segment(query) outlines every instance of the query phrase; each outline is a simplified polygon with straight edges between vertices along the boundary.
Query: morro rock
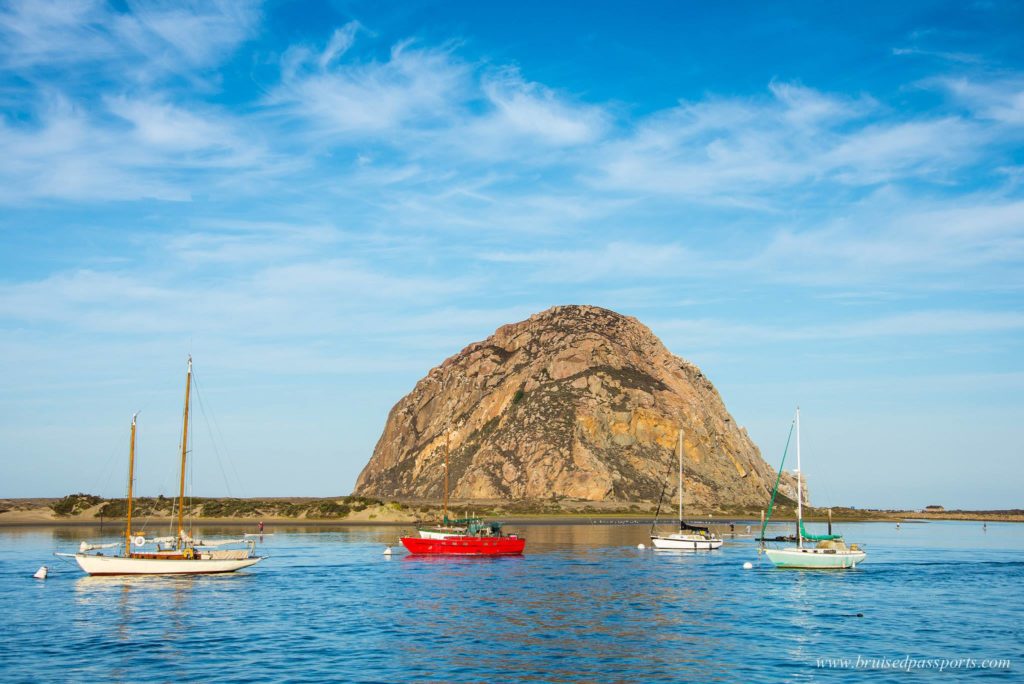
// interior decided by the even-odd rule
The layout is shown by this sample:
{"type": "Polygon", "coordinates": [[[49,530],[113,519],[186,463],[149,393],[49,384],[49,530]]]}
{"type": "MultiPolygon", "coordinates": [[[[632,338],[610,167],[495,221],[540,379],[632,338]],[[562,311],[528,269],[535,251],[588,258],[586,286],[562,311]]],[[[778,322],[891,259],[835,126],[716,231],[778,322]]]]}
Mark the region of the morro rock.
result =
{"type": "MultiPolygon", "coordinates": [[[[490,338],[470,345],[431,370],[392,410],[371,459],[358,478],[355,491],[359,495],[440,500],[444,485],[444,448],[449,447],[451,497],[456,499],[505,500],[566,498],[590,500],[656,501],[667,484],[666,496],[675,495],[678,429],[684,429],[686,502],[702,506],[765,506],[776,477],[744,430],[733,421],[715,388],[696,366],[670,353],[656,336],[638,320],[593,306],[559,306],[498,329],[490,338]]],[[[796,484],[786,475],[783,491],[792,497],[796,484]]]]}

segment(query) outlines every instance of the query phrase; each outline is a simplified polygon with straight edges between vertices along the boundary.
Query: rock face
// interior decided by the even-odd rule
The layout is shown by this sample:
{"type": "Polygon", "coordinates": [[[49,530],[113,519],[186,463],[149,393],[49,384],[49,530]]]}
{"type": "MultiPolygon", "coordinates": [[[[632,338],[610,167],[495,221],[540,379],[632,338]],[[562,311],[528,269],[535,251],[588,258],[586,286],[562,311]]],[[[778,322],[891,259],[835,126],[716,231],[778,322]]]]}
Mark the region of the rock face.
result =
{"type": "MultiPolygon", "coordinates": [[[[670,353],[648,328],[635,319],[592,306],[559,306],[498,329],[490,338],[470,345],[435,368],[393,407],[371,459],[358,478],[355,493],[366,496],[441,499],[444,486],[444,449],[450,448],[450,491],[453,499],[504,500],[567,498],[591,500],[656,501],[667,484],[666,496],[675,496],[677,459],[675,451],[680,427],[684,432],[685,502],[702,506],[765,506],[776,477],[744,430],[732,420],[715,388],[696,366],[670,353]]],[[[795,491],[793,478],[785,476],[781,492],[793,498],[795,491]]]]}

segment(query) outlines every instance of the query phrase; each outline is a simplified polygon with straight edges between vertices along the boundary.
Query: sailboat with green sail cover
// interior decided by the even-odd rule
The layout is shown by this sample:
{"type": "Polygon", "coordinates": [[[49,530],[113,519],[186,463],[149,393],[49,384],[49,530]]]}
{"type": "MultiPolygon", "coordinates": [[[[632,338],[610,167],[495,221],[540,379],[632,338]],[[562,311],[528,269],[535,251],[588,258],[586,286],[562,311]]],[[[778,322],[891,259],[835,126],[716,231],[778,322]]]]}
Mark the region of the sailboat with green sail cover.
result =
{"type": "MultiPolygon", "coordinates": [[[[866,553],[855,544],[847,545],[841,535],[833,534],[830,518],[828,533],[823,535],[810,534],[804,527],[802,502],[803,496],[800,441],[800,412],[798,406],[794,422],[796,433],[797,479],[797,529],[795,537],[796,546],[770,548],[764,535],[774,504],[782,471],[781,465],[767,516],[762,525],[760,536],[761,547],[758,552],[763,552],[776,567],[783,568],[814,569],[845,569],[854,568],[866,559],[866,553]]],[[[785,462],[785,452],[783,458],[783,467],[785,462]]]]}

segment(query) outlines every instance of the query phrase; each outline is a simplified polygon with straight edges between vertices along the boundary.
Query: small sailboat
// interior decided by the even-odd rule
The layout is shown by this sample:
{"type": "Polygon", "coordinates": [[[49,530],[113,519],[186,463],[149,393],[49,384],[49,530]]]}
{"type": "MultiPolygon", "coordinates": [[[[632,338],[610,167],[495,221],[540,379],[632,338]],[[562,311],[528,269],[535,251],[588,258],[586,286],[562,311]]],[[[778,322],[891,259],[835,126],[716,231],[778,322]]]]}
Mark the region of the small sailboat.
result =
{"type": "Polygon", "coordinates": [[[665,535],[655,535],[653,523],[650,538],[653,545],[656,549],[696,550],[712,550],[720,548],[723,544],[723,540],[710,531],[709,527],[693,525],[685,521],[683,517],[683,430],[679,429],[678,450],[679,472],[678,491],[679,531],[665,535]]]}
{"type": "Polygon", "coordinates": [[[473,517],[461,519],[450,519],[448,507],[449,499],[449,465],[450,435],[446,435],[444,458],[444,489],[443,512],[442,520],[439,524],[427,526],[418,527],[417,532],[421,538],[434,540],[466,535],[470,524],[481,524],[482,520],[473,517]]]}
{"type": "Polygon", "coordinates": [[[90,575],[167,575],[228,573],[256,564],[264,558],[255,555],[255,541],[245,540],[197,541],[184,528],[185,481],[189,420],[189,403],[191,387],[192,361],[189,356],[186,384],[181,453],[181,476],[177,515],[177,536],[148,539],[142,534],[134,534],[132,527],[132,515],[137,413],[132,419],[130,438],[127,501],[127,518],[123,544],[92,544],[82,541],[78,553],[58,555],[72,556],[81,568],[90,575]],[[102,551],[122,545],[121,553],[107,555],[102,551]],[[219,548],[232,545],[244,545],[244,548],[219,548]]]}
{"type": "Polygon", "coordinates": [[[524,553],[526,539],[515,534],[505,534],[502,530],[502,522],[492,522],[487,524],[472,522],[463,533],[442,538],[401,537],[400,541],[410,553],[417,555],[517,555],[524,553]]]}
{"type": "Polygon", "coordinates": [[[485,523],[482,519],[474,517],[459,519],[449,519],[448,514],[449,492],[449,444],[446,437],[444,470],[445,469],[443,514],[441,525],[417,528],[418,536],[400,537],[400,542],[413,555],[517,555],[522,553],[525,547],[525,538],[514,534],[506,534],[502,532],[502,523],[498,522],[485,523]]]}
{"type": "MultiPolygon", "coordinates": [[[[775,566],[781,568],[814,569],[843,569],[854,568],[866,559],[866,553],[855,544],[847,546],[841,535],[832,534],[831,515],[829,517],[828,533],[824,535],[809,534],[805,529],[802,514],[802,500],[803,496],[800,441],[800,412],[798,407],[795,419],[797,467],[797,515],[796,546],[769,549],[765,544],[764,532],[770,515],[762,525],[760,540],[762,545],[761,549],[775,566]],[[811,546],[804,542],[815,542],[811,546]]],[[[772,505],[778,488],[778,479],[772,498],[772,505]]],[[[782,470],[780,466],[780,478],[782,470]]]]}

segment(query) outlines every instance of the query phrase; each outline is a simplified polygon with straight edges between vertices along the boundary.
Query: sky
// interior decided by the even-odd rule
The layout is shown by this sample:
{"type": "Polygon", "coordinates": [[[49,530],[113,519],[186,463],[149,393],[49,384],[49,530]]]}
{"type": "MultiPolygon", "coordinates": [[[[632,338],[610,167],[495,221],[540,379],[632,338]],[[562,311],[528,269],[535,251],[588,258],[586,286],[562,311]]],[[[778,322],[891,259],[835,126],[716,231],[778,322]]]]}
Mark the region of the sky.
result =
{"type": "Polygon", "coordinates": [[[430,368],[501,326],[558,304],[593,304],[639,318],[676,354],[700,365],[771,465],[778,466],[794,409],[801,406],[804,467],[814,504],[871,507],[1021,508],[1024,456],[1024,5],[1000,2],[749,3],[477,2],[77,2],[0,1],[0,497],[62,496],[74,491],[123,496],[129,423],[139,410],[138,492],[150,495],[173,492],[186,358],[193,354],[199,400],[194,422],[193,492],[205,496],[330,496],[350,493],[394,405],[430,368]]]}

